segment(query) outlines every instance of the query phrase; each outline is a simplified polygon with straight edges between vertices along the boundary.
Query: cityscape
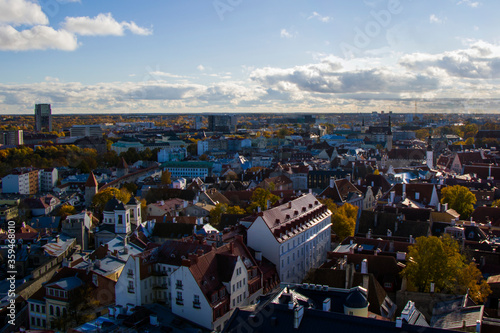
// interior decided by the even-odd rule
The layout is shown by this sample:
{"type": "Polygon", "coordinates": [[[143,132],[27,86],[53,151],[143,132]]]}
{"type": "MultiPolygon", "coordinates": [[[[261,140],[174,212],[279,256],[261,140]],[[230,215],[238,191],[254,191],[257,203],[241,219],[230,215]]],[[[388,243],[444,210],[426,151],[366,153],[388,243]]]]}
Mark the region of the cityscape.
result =
{"type": "Polygon", "coordinates": [[[498,18],[500,3],[490,0],[452,0],[444,1],[378,0],[321,2],[216,0],[202,2],[166,1],[148,3],[131,0],[0,0],[0,333],[236,332],[377,332],[434,333],[457,332],[500,333],[500,102],[498,18]]]}

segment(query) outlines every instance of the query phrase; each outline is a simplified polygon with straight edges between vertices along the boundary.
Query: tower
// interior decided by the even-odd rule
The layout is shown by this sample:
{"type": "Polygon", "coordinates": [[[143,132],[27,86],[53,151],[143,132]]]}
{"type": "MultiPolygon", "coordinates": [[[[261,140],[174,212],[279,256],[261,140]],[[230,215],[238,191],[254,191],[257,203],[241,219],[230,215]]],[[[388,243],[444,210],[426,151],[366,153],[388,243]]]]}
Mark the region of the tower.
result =
{"type": "Polygon", "coordinates": [[[391,117],[389,115],[388,125],[388,129],[386,137],[386,147],[388,151],[390,151],[392,150],[393,138],[391,121],[391,117]]]}
{"type": "Polygon", "coordinates": [[[52,131],[52,126],[51,105],[49,104],[35,104],[35,131],[40,132],[44,131],[48,132],[52,131]]]}
{"type": "Polygon", "coordinates": [[[116,168],[116,176],[119,178],[124,176],[128,174],[128,165],[122,156],[116,168]]]}
{"type": "Polygon", "coordinates": [[[129,211],[122,202],[119,202],[114,211],[115,219],[115,234],[128,234],[131,232],[130,213],[129,211]]]}
{"type": "Polygon", "coordinates": [[[90,206],[94,197],[98,192],[98,184],[94,174],[91,172],[86,182],[85,187],[85,206],[90,206]]]}
{"type": "Polygon", "coordinates": [[[127,204],[126,203],[126,207],[129,211],[130,215],[130,222],[133,224],[138,225],[142,223],[141,207],[141,203],[133,196],[131,196],[131,198],[127,204]]]}
{"type": "Polygon", "coordinates": [[[428,144],[426,154],[426,158],[427,166],[430,168],[428,169],[433,169],[433,151],[431,141],[431,135],[429,135],[428,140],[428,144]]]}

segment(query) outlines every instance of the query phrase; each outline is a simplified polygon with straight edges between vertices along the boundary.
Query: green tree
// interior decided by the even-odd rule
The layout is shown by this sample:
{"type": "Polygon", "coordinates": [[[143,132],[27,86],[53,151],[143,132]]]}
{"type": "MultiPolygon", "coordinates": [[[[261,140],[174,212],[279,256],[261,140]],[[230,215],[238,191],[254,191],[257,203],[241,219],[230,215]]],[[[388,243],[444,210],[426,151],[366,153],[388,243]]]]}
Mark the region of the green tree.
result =
{"type": "Polygon", "coordinates": [[[409,247],[407,267],[400,273],[407,278],[410,288],[414,287],[420,292],[429,292],[431,283],[434,283],[436,292],[447,293],[459,293],[463,294],[469,291],[469,295],[477,302],[482,302],[491,292],[486,282],[482,277],[481,273],[474,263],[467,262],[466,257],[460,253],[458,243],[448,235],[441,238],[434,236],[427,237],[423,236],[417,238],[415,244],[409,247]]]}
{"type": "Polygon", "coordinates": [[[211,210],[209,214],[210,224],[215,227],[218,227],[220,223],[222,214],[245,214],[245,212],[241,207],[237,206],[230,206],[224,203],[220,203],[216,204],[215,208],[211,210]]]}
{"type": "Polygon", "coordinates": [[[468,219],[474,210],[474,205],[477,201],[475,196],[468,188],[458,185],[453,186],[448,186],[442,189],[441,192],[442,197],[441,199],[441,203],[448,203],[449,207],[453,209],[459,213],[461,219],[468,219]]]}
{"type": "Polygon", "coordinates": [[[258,188],[254,190],[254,191],[251,198],[251,202],[249,206],[247,208],[247,212],[251,213],[257,210],[258,207],[260,207],[262,211],[267,209],[267,204],[268,200],[272,205],[279,201],[279,197],[271,193],[268,189],[258,188]]]}
{"type": "Polygon", "coordinates": [[[500,207],[500,199],[498,199],[492,202],[492,207],[500,207]]]}

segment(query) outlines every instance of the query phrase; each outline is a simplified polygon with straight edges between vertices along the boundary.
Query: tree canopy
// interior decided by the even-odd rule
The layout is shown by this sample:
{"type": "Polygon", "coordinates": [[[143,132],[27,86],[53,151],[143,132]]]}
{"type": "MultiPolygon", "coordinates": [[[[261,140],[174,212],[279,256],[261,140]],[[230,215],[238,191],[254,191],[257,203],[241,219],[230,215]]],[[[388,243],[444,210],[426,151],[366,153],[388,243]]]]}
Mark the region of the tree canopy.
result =
{"type": "Polygon", "coordinates": [[[320,202],[327,206],[330,211],[332,211],[332,215],[331,219],[332,223],[332,232],[336,234],[339,240],[341,241],[350,236],[354,236],[356,224],[357,217],[358,207],[352,205],[347,203],[341,206],[337,206],[332,199],[320,199],[320,202]]]}
{"type": "Polygon", "coordinates": [[[256,188],[253,193],[251,199],[251,203],[247,208],[247,212],[251,213],[255,211],[260,207],[262,211],[267,209],[267,202],[269,201],[271,205],[273,205],[277,202],[279,201],[279,197],[271,193],[269,190],[261,188],[256,188]]]}
{"type": "Polygon", "coordinates": [[[442,197],[441,199],[441,203],[449,203],[449,208],[453,209],[459,213],[461,219],[465,219],[469,218],[471,214],[474,210],[474,205],[477,201],[475,195],[466,187],[458,185],[453,186],[448,186],[442,189],[441,192],[442,197]]]}
{"type": "Polygon", "coordinates": [[[216,204],[215,208],[210,211],[209,216],[210,220],[210,224],[215,227],[217,227],[220,223],[222,214],[245,214],[245,212],[241,207],[237,206],[230,206],[224,203],[219,203],[217,204],[216,204]]]}
{"type": "Polygon", "coordinates": [[[101,191],[96,194],[93,199],[92,202],[96,212],[101,213],[105,207],[106,203],[114,197],[123,202],[123,203],[127,203],[131,197],[131,193],[125,188],[119,189],[112,187],[108,187],[101,191]]]}
{"type": "Polygon", "coordinates": [[[409,247],[407,264],[406,268],[402,271],[402,275],[407,277],[410,288],[414,288],[420,292],[429,292],[431,283],[434,283],[435,292],[448,293],[460,293],[465,294],[469,289],[469,294],[476,302],[480,302],[484,301],[491,291],[487,283],[482,277],[481,273],[474,263],[467,262],[466,257],[459,252],[459,243],[446,234],[442,239],[435,236],[425,237],[418,237],[415,244],[409,247]]]}

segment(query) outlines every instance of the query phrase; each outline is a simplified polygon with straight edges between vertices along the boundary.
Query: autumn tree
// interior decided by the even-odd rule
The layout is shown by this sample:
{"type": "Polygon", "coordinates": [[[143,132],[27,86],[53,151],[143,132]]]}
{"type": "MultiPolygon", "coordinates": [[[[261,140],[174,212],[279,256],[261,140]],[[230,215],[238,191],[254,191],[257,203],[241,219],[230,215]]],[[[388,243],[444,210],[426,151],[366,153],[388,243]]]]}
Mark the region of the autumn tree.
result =
{"type": "Polygon", "coordinates": [[[123,203],[127,203],[131,197],[131,193],[125,188],[119,189],[112,187],[108,187],[101,191],[96,194],[92,200],[92,204],[96,212],[101,213],[105,206],[108,201],[115,197],[123,203]]]}
{"type": "Polygon", "coordinates": [[[458,185],[453,186],[447,186],[440,191],[442,196],[441,200],[441,204],[448,203],[449,207],[453,209],[460,214],[460,219],[468,219],[474,210],[474,205],[477,201],[475,195],[466,187],[458,185]]]}
{"type": "Polygon", "coordinates": [[[474,263],[468,263],[465,256],[460,253],[459,248],[459,243],[446,234],[442,239],[435,236],[426,237],[424,236],[416,238],[416,243],[409,247],[407,264],[406,268],[402,271],[402,275],[406,277],[410,286],[415,288],[420,292],[429,292],[431,283],[434,283],[434,291],[444,293],[466,293],[469,289],[469,294],[475,301],[479,302],[483,301],[491,292],[487,284],[482,277],[480,272],[474,263]]]}
{"type": "Polygon", "coordinates": [[[491,206],[494,207],[500,207],[500,199],[496,199],[498,200],[493,201],[491,206]]]}
{"type": "Polygon", "coordinates": [[[217,227],[220,223],[222,214],[245,214],[245,212],[241,207],[237,206],[230,206],[224,203],[219,203],[217,204],[216,204],[215,208],[210,211],[209,216],[210,220],[210,224],[215,227],[217,227]]]}
{"type": "Polygon", "coordinates": [[[260,206],[261,210],[267,210],[268,200],[272,206],[273,205],[277,202],[279,201],[279,197],[271,193],[268,189],[258,188],[254,190],[254,191],[251,198],[251,202],[249,206],[247,208],[247,212],[251,213],[255,211],[259,208],[260,206]]]}
{"type": "Polygon", "coordinates": [[[320,199],[320,202],[327,206],[327,207],[332,213],[331,222],[332,220],[332,232],[336,234],[339,240],[341,241],[350,236],[354,236],[356,224],[358,209],[356,206],[346,203],[341,206],[337,206],[332,199],[320,199]]]}
{"type": "Polygon", "coordinates": [[[58,208],[57,215],[61,217],[61,220],[65,220],[67,216],[73,215],[76,214],[76,210],[75,207],[67,203],[65,203],[58,208]]]}
{"type": "Polygon", "coordinates": [[[161,177],[161,183],[164,185],[170,185],[171,183],[171,172],[167,169],[163,171],[161,177]]]}

